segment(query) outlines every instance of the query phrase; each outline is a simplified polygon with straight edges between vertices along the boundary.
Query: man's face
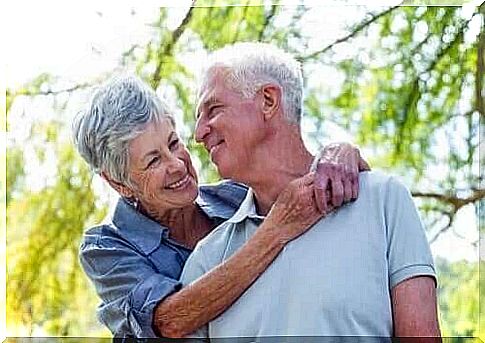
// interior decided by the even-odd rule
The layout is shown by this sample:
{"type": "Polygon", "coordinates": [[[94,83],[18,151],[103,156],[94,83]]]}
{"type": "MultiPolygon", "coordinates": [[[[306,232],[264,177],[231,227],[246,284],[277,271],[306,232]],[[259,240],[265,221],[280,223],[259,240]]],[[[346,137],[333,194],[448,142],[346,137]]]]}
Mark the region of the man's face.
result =
{"type": "Polygon", "coordinates": [[[214,68],[208,71],[206,80],[199,93],[200,97],[197,108],[197,119],[195,131],[196,141],[204,144],[210,155],[212,162],[215,163],[221,176],[225,178],[232,178],[237,180],[241,172],[251,167],[253,153],[263,135],[261,115],[259,115],[260,109],[257,105],[258,95],[251,99],[246,99],[239,93],[226,86],[224,79],[224,69],[214,68]]]}

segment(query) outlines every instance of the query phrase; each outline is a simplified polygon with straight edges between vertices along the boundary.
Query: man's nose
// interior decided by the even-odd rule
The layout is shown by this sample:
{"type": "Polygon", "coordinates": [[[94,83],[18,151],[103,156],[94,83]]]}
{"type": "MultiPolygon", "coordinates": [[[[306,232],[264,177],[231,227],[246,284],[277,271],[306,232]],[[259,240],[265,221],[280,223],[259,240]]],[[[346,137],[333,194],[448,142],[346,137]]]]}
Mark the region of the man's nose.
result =
{"type": "Polygon", "coordinates": [[[210,130],[209,126],[206,120],[205,120],[202,116],[197,119],[195,127],[195,138],[196,142],[201,143],[202,143],[205,137],[206,137],[210,130]]]}

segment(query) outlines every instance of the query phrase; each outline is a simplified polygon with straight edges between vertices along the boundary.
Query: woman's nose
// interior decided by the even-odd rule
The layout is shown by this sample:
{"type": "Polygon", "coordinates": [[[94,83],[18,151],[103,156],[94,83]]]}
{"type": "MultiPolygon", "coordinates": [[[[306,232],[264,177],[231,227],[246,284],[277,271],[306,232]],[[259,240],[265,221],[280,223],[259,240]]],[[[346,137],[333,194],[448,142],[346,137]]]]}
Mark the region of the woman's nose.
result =
{"type": "Polygon", "coordinates": [[[179,172],[185,172],[185,168],[186,169],[184,161],[174,155],[173,154],[167,162],[167,172],[171,174],[173,174],[179,172]]]}

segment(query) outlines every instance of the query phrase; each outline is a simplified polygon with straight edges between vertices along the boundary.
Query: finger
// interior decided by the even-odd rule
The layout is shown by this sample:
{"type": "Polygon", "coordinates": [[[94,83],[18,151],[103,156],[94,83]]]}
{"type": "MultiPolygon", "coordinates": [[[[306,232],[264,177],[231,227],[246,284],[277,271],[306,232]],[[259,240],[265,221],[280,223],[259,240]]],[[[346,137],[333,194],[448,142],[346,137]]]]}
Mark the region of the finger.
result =
{"type": "Polygon", "coordinates": [[[327,188],[329,185],[329,178],[325,175],[316,175],[314,185],[314,191],[315,201],[318,209],[320,213],[326,213],[327,209],[327,202],[329,198],[327,196],[327,188]]]}
{"type": "Polygon", "coordinates": [[[348,164],[347,165],[347,169],[348,168],[353,172],[358,172],[359,166],[360,155],[358,150],[356,150],[351,153],[350,163],[348,164]]]}
{"type": "Polygon", "coordinates": [[[352,167],[345,167],[345,173],[342,181],[344,186],[344,202],[348,202],[354,199],[356,199],[357,195],[357,192],[354,193],[355,189],[355,184],[358,184],[359,180],[359,173],[357,168],[357,164],[358,160],[356,158],[354,168],[352,167]]]}
{"type": "Polygon", "coordinates": [[[329,183],[331,183],[332,201],[332,205],[336,207],[340,207],[342,205],[344,197],[344,188],[342,182],[342,180],[335,175],[334,176],[329,183]]]}
{"type": "Polygon", "coordinates": [[[352,185],[353,183],[351,179],[347,178],[346,177],[343,181],[344,193],[344,202],[346,203],[352,200],[352,185]]]}
{"type": "Polygon", "coordinates": [[[359,164],[358,162],[359,171],[370,171],[371,169],[368,163],[361,157],[359,157],[359,164]]]}
{"type": "Polygon", "coordinates": [[[353,200],[357,199],[359,191],[359,180],[352,182],[352,198],[353,200]]]}

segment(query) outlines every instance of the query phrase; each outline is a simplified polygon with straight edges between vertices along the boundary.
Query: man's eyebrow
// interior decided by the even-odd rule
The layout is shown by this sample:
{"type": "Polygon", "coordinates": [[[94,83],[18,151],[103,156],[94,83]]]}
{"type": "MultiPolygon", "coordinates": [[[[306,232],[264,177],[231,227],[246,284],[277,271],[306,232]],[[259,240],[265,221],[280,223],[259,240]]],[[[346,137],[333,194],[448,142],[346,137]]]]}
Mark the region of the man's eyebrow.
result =
{"type": "Polygon", "coordinates": [[[202,108],[207,107],[214,104],[218,102],[218,99],[213,96],[209,96],[204,102],[199,104],[197,108],[196,116],[197,118],[200,116],[202,108]]]}

